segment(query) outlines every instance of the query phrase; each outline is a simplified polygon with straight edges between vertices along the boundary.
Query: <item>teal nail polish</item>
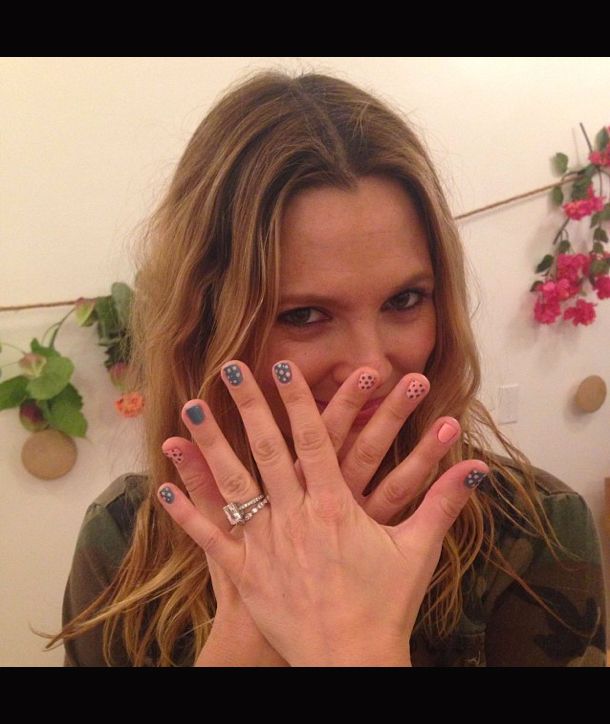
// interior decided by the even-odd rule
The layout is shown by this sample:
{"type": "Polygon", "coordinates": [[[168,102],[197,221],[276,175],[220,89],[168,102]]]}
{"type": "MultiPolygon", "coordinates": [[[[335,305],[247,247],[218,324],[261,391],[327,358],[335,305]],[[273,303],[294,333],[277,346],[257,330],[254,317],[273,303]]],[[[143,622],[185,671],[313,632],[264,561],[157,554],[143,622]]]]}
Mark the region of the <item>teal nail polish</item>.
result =
{"type": "Polygon", "coordinates": [[[274,372],[279,382],[285,384],[291,381],[292,375],[290,367],[288,363],[283,362],[281,363],[277,363],[274,367],[274,372]]]}
{"type": "Polygon", "coordinates": [[[204,421],[205,417],[202,407],[198,403],[186,409],[186,413],[192,423],[199,425],[204,421]]]}
{"type": "Polygon", "coordinates": [[[160,497],[167,503],[170,504],[174,501],[175,497],[173,491],[168,487],[163,487],[159,492],[160,497]]]}
{"type": "Polygon", "coordinates": [[[224,371],[227,378],[231,385],[236,386],[243,382],[243,376],[241,370],[238,365],[232,364],[224,368],[224,371]]]}
{"type": "Polygon", "coordinates": [[[486,474],[480,471],[474,470],[469,473],[469,474],[464,481],[464,484],[469,488],[475,488],[479,486],[479,485],[486,476],[486,474]]]}

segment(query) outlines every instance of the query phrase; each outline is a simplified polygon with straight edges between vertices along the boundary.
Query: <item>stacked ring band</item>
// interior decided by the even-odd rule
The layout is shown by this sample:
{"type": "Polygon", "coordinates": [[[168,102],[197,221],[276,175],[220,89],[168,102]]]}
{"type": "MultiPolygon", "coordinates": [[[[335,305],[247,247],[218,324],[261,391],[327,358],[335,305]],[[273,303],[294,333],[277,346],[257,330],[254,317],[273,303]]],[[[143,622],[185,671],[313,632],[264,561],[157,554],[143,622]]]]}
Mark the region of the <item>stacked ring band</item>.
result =
{"type": "Polygon", "coordinates": [[[232,502],[223,507],[223,509],[229,521],[232,525],[243,524],[247,521],[263,507],[269,502],[267,496],[263,494],[251,500],[246,503],[240,504],[236,502],[232,502]],[[253,506],[244,515],[244,511],[251,506],[253,506]]]}

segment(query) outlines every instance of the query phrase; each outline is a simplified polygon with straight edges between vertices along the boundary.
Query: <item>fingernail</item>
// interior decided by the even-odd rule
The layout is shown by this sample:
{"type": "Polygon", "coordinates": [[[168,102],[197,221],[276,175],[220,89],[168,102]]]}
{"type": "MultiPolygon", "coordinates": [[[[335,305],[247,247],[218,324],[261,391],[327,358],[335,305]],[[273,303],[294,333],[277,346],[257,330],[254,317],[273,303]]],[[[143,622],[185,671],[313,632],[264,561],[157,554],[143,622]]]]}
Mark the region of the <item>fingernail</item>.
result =
{"type": "Polygon", "coordinates": [[[163,487],[159,492],[160,497],[167,503],[171,504],[175,500],[175,496],[172,490],[168,487],[163,487]]]}
{"type": "Polygon", "coordinates": [[[474,470],[469,473],[469,475],[464,479],[464,484],[469,488],[476,488],[482,481],[486,477],[486,473],[480,471],[474,470]]]}
{"type": "Polygon", "coordinates": [[[236,386],[243,382],[243,376],[240,367],[235,364],[226,366],[223,371],[224,371],[227,378],[231,385],[236,386]]]}
{"type": "Polygon", "coordinates": [[[370,373],[362,373],[358,379],[358,386],[360,390],[365,391],[370,389],[375,386],[376,380],[376,376],[370,373]]]}
{"type": "Polygon", "coordinates": [[[182,451],[178,448],[173,448],[166,450],[162,450],[163,454],[170,459],[176,464],[181,464],[184,459],[184,455],[182,451]]]}
{"type": "Polygon", "coordinates": [[[292,378],[291,370],[289,364],[285,362],[280,362],[282,363],[277,363],[274,367],[274,371],[275,375],[280,382],[285,384],[290,382],[292,378]]]}
{"type": "Polygon", "coordinates": [[[410,399],[417,399],[423,395],[426,391],[426,386],[422,384],[419,380],[413,379],[409,384],[407,388],[407,397],[410,399]]]}
{"type": "Polygon", "coordinates": [[[440,442],[444,443],[448,442],[455,437],[458,432],[455,427],[447,423],[444,423],[438,432],[437,437],[440,442]]]}
{"type": "Polygon", "coordinates": [[[186,409],[186,413],[189,418],[191,422],[198,425],[202,423],[205,418],[205,416],[202,408],[198,403],[186,409]]]}

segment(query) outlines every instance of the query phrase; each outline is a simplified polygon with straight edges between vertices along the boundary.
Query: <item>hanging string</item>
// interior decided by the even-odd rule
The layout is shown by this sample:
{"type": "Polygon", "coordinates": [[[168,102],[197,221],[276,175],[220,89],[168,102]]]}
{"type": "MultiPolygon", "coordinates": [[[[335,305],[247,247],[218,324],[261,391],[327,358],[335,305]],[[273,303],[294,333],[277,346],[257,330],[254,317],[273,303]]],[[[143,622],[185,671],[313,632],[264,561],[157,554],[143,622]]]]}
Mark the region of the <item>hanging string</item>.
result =
{"type": "MultiPolygon", "coordinates": [[[[454,217],[456,221],[468,218],[486,211],[506,205],[515,201],[533,196],[549,190],[557,186],[560,186],[568,182],[578,175],[576,172],[565,176],[563,180],[546,186],[493,203],[454,217]]],[[[27,309],[45,308],[76,305],[76,299],[71,301],[65,301],[4,307],[0,306],[0,312],[7,311],[19,311],[27,309]]]]}

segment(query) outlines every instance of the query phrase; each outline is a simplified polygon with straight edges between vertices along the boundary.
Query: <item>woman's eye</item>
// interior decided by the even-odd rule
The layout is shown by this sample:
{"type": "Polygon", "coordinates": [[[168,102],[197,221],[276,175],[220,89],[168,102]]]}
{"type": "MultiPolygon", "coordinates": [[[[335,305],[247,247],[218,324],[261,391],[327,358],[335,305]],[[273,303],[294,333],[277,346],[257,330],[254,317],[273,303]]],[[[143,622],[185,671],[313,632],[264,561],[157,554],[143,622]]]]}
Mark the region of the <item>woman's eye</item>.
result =
{"type": "Polygon", "coordinates": [[[313,308],[300,308],[279,314],[278,320],[283,323],[295,326],[309,326],[314,323],[309,318],[309,314],[314,313],[322,314],[313,308]]]}
{"type": "MultiPolygon", "coordinates": [[[[323,313],[311,307],[290,310],[279,315],[278,320],[281,323],[293,326],[302,327],[308,327],[325,320],[311,320],[311,314],[321,314],[323,313]]],[[[394,297],[391,303],[395,311],[402,312],[407,312],[420,304],[426,296],[431,295],[423,290],[415,289],[408,290],[394,297]]]]}

